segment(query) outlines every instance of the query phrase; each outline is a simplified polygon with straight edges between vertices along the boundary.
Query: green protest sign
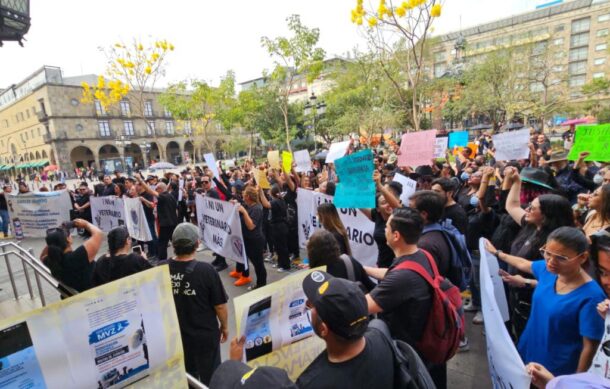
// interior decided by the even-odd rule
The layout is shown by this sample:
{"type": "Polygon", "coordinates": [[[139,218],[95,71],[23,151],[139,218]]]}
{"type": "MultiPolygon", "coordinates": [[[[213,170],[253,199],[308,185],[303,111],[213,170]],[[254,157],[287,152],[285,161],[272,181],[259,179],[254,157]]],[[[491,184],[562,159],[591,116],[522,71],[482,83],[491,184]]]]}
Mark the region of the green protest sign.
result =
{"type": "Polygon", "coordinates": [[[568,156],[568,160],[577,160],[580,153],[586,151],[591,154],[585,159],[588,161],[610,162],[610,124],[601,124],[599,125],[581,125],[576,127],[575,136],[575,142],[568,156]]]}

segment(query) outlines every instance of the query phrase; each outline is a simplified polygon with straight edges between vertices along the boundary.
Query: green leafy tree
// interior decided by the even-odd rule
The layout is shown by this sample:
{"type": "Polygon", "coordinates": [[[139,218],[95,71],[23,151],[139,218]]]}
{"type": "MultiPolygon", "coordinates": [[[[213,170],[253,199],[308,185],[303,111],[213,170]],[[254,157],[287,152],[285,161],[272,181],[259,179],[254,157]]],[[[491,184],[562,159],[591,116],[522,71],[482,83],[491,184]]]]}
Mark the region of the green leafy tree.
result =
{"type": "Polygon", "coordinates": [[[291,121],[291,117],[289,97],[298,76],[304,76],[309,84],[318,77],[322,69],[325,54],[324,50],[316,46],[319,40],[319,29],[315,28],[311,29],[302,24],[299,15],[293,15],[287,18],[288,27],[292,35],[291,37],[278,37],[273,39],[266,37],[261,37],[261,43],[275,61],[275,68],[268,76],[265,88],[271,89],[271,93],[275,98],[275,105],[280,109],[283,118],[286,146],[291,150],[290,144],[291,136],[294,125],[291,121]]]}
{"type": "Polygon", "coordinates": [[[600,102],[602,98],[610,93],[610,79],[602,78],[596,78],[582,87],[582,93],[588,98],[587,105],[590,108],[588,109],[592,114],[598,115],[602,109],[601,103],[600,102]]]}

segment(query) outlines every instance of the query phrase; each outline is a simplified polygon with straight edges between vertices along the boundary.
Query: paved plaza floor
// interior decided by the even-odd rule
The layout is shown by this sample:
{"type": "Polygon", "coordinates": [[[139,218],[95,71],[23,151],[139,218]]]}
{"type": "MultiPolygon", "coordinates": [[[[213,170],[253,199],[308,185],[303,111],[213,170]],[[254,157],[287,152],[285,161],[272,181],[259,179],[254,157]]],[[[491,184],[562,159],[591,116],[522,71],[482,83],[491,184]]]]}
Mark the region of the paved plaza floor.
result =
{"type": "MultiPolygon", "coordinates": [[[[448,378],[449,388],[470,389],[491,388],[486,351],[486,345],[483,333],[483,326],[470,325],[473,314],[467,314],[467,331],[470,344],[470,351],[459,353],[448,363],[448,378]]],[[[0,257],[0,311],[0,320],[18,309],[29,308],[31,301],[29,297],[27,283],[20,262],[13,256],[11,262],[19,295],[21,295],[21,304],[17,305],[14,302],[13,293],[4,259],[0,257]]],[[[227,269],[221,272],[221,278],[229,296],[229,325],[231,338],[236,335],[234,309],[231,299],[247,292],[246,287],[235,287],[227,269]]],[[[31,248],[37,257],[44,246],[44,239],[28,239],[19,244],[25,248],[31,248]]],[[[49,286],[45,285],[43,287],[47,304],[59,300],[59,294],[49,286]]],[[[268,283],[273,282],[285,276],[287,273],[279,273],[267,263],[268,283]]],[[[199,261],[212,262],[212,251],[205,250],[196,254],[199,261]]],[[[228,357],[228,342],[221,346],[223,360],[228,357]]],[[[100,250],[100,254],[106,252],[108,246],[104,245],[100,250]]],[[[38,295],[32,276],[32,281],[35,295],[38,295]]],[[[80,238],[75,238],[75,245],[81,242],[80,238]]],[[[34,303],[39,306],[39,300],[34,303]]]]}

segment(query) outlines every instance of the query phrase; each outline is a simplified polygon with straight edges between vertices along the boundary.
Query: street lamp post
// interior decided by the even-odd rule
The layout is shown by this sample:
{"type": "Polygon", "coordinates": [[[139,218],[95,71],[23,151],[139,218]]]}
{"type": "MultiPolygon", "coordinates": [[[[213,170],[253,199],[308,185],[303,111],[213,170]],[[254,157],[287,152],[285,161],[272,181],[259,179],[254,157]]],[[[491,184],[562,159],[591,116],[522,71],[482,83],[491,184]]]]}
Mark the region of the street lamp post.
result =
{"type": "Polygon", "coordinates": [[[117,135],[115,142],[116,145],[119,150],[122,148],[123,149],[123,153],[119,152],[121,156],[123,172],[124,171],[126,170],[125,153],[125,148],[131,144],[132,143],[129,137],[125,135],[117,135]]]}
{"type": "Polygon", "coordinates": [[[143,164],[142,168],[145,170],[147,166],[147,160],[148,154],[150,150],[151,144],[144,140],[143,140],[141,144],[141,148],[143,151],[143,164]]]}
{"type": "Polygon", "coordinates": [[[316,118],[322,116],[325,112],[326,108],[326,104],[322,101],[316,103],[317,97],[313,91],[304,107],[304,115],[308,116],[312,115],[313,138],[314,144],[314,153],[318,152],[317,151],[316,132],[316,118]]]}

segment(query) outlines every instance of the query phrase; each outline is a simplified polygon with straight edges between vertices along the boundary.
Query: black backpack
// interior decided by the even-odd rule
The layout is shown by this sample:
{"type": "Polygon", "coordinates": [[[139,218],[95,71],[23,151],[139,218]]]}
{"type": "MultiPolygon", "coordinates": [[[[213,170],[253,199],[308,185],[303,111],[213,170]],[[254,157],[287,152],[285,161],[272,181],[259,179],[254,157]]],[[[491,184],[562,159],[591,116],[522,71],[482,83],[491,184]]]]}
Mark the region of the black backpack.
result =
{"type": "Polygon", "coordinates": [[[394,389],[437,389],[426,367],[416,351],[407,343],[403,341],[392,339],[388,326],[382,319],[374,319],[369,323],[369,327],[379,331],[390,345],[393,351],[394,359],[394,389]]]}

